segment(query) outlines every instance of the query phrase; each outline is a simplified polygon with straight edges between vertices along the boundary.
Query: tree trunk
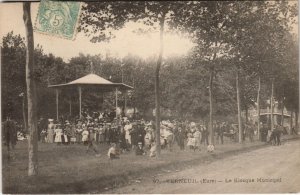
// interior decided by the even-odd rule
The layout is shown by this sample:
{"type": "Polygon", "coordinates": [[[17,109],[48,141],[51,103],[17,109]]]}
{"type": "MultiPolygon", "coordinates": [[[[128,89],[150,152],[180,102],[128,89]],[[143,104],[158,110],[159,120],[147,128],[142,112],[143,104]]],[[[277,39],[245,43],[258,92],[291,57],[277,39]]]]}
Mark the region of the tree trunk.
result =
{"type": "Polygon", "coordinates": [[[79,85],[78,89],[79,95],[79,117],[81,120],[82,116],[82,89],[79,85]]]}
{"type": "Polygon", "coordinates": [[[155,113],[156,127],[156,154],[158,159],[160,156],[161,149],[160,138],[160,97],[159,78],[160,68],[162,63],[163,49],[163,40],[164,28],[164,24],[165,16],[163,15],[160,21],[160,50],[155,73],[155,109],[156,115],[155,113]]]}
{"type": "Polygon", "coordinates": [[[70,98],[69,103],[69,113],[71,119],[72,113],[72,100],[70,98]]]}
{"type": "Polygon", "coordinates": [[[213,120],[213,97],[212,99],[213,95],[212,90],[213,85],[213,81],[214,67],[211,67],[210,70],[209,88],[209,100],[210,104],[209,119],[208,129],[210,134],[210,144],[213,145],[214,145],[214,137],[213,120]]]}
{"type": "Polygon", "coordinates": [[[133,111],[133,115],[135,118],[136,114],[136,110],[135,97],[135,83],[134,74],[133,77],[133,81],[132,86],[133,84],[132,98],[133,111]]]}
{"type": "Polygon", "coordinates": [[[122,114],[121,115],[125,117],[126,113],[125,115],[126,111],[126,105],[127,107],[126,103],[127,105],[126,91],[124,91],[123,94],[124,104],[123,102],[122,109],[122,114]]]}
{"type": "Polygon", "coordinates": [[[271,131],[273,131],[274,127],[274,115],[273,117],[274,113],[274,107],[273,103],[274,89],[274,80],[272,77],[271,90],[271,96],[270,100],[271,108],[271,131]]]}
{"type": "Polygon", "coordinates": [[[284,124],[284,102],[282,99],[282,103],[281,116],[281,125],[283,128],[284,124]]]}
{"type": "Polygon", "coordinates": [[[292,134],[293,122],[293,111],[291,111],[290,114],[290,129],[289,134],[292,134]]]}
{"type": "Polygon", "coordinates": [[[26,114],[25,103],[26,99],[25,92],[22,98],[22,110],[23,114],[24,128],[25,132],[28,133],[27,117],[26,114]]]}
{"type": "Polygon", "coordinates": [[[248,108],[246,104],[245,111],[245,116],[246,122],[248,125],[248,108]]]}
{"type": "Polygon", "coordinates": [[[56,90],[56,113],[57,123],[59,120],[59,92],[57,88],[56,90]]]}
{"type": "Polygon", "coordinates": [[[33,30],[32,26],[31,17],[30,2],[23,2],[23,18],[25,26],[26,32],[27,47],[26,48],[26,77],[27,91],[28,113],[28,122],[29,138],[28,143],[29,159],[28,176],[34,176],[38,174],[38,158],[37,154],[38,150],[38,143],[37,120],[36,93],[35,78],[31,75],[33,75],[34,63],[34,43],[33,30]]]}
{"type": "Polygon", "coordinates": [[[119,121],[118,116],[117,112],[118,114],[118,88],[116,88],[115,95],[115,109],[116,115],[115,116],[117,120],[117,123],[119,121]]]}
{"type": "Polygon", "coordinates": [[[257,126],[258,140],[259,140],[261,139],[260,134],[260,99],[261,83],[261,79],[259,75],[258,86],[257,101],[257,126]]]}
{"type": "Polygon", "coordinates": [[[296,110],[295,113],[295,129],[297,133],[298,131],[298,110],[296,110]]]}
{"type": "Polygon", "coordinates": [[[240,93],[239,78],[239,70],[237,70],[236,81],[237,98],[237,102],[238,114],[238,123],[239,139],[239,143],[242,143],[243,133],[242,124],[241,117],[241,113],[240,98],[240,93]]]}

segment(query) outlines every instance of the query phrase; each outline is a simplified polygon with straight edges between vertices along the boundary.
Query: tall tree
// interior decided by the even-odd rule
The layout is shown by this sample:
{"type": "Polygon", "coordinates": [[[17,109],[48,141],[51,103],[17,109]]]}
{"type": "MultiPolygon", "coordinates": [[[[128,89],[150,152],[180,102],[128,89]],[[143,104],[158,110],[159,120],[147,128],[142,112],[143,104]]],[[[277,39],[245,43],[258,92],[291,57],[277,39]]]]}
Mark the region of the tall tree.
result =
{"type": "Polygon", "coordinates": [[[241,143],[243,139],[243,131],[242,127],[241,112],[241,106],[240,89],[240,71],[238,66],[236,74],[236,85],[237,101],[238,118],[238,130],[239,138],[238,136],[239,143],[241,143]]]}
{"type": "Polygon", "coordinates": [[[81,26],[84,32],[89,35],[97,33],[99,33],[95,36],[93,36],[92,41],[101,41],[109,39],[113,35],[109,34],[107,35],[104,30],[109,29],[119,29],[123,27],[126,22],[131,21],[140,21],[150,26],[155,26],[159,29],[160,37],[160,44],[158,56],[156,63],[155,76],[155,99],[156,135],[157,153],[157,157],[161,156],[160,155],[160,78],[159,78],[161,66],[163,58],[163,53],[164,49],[163,44],[163,39],[165,31],[165,25],[176,17],[181,17],[181,15],[175,15],[176,10],[183,9],[183,3],[179,2],[175,2],[165,1],[161,2],[147,1],[142,1],[138,2],[107,2],[99,4],[92,3],[88,3],[86,8],[83,14],[83,23],[81,26]],[[94,28],[90,31],[90,27],[94,28]]]}
{"type": "MultiPolygon", "coordinates": [[[[299,111],[299,45],[297,39],[297,37],[289,35],[288,35],[286,40],[285,41],[286,45],[283,64],[284,64],[283,68],[284,68],[281,72],[281,76],[280,81],[281,82],[276,85],[278,86],[275,91],[275,97],[277,97],[277,99],[282,99],[284,105],[289,111],[294,112],[296,116],[298,115],[299,111]],[[282,98],[282,91],[284,88],[284,93],[282,98]]],[[[298,120],[295,116],[295,124],[296,130],[298,127],[298,120]]]]}
{"type": "MultiPolygon", "coordinates": [[[[284,34],[288,31],[289,21],[293,19],[294,15],[294,6],[292,6],[287,2],[277,2],[263,1],[261,2],[236,2],[232,7],[234,11],[231,17],[232,29],[233,36],[231,38],[230,42],[232,43],[233,53],[234,56],[239,56],[241,62],[237,68],[237,72],[239,72],[241,68],[250,74],[255,73],[259,78],[262,76],[271,78],[271,81],[274,81],[274,76],[280,74],[280,70],[282,70],[282,63],[283,55],[282,57],[283,50],[282,39],[284,34]]],[[[271,86],[273,86],[274,82],[271,82],[271,86]]],[[[273,96],[270,101],[273,102],[273,96]]]]}
{"type": "Polygon", "coordinates": [[[1,80],[2,84],[1,91],[1,97],[2,117],[5,118],[8,113],[12,116],[14,116],[14,120],[19,120],[22,118],[22,114],[19,108],[22,107],[22,97],[18,96],[23,93],[26,94],[25,67],[25,52],[26,52],[24,40],[20,35],[14,35],[12,31],[2,38],[1,55],[1,80]]]}
{"type": "Polygon", "coordinates": [[[38,174],[38,146],[37,121],[36,92],[35,79],[33,75],[34,67],[34,41],[32,24],[31,19],[31,15],[30,2],[23,2],[23,18],[25,26],[26,32],[26,38],[27,42],[26,51],[26,77],[27,93],[28,115],[28,120],[29,138],[28,143],[29,157],[28,176],[34,176],[38,174]]]}
{"type": "Polygon", "coordinates": [[[213,98],[215,100],[213,87],[214,79],[222,64],[221,62],[225,60],[230,56],[229,52],[230,48],[227,40],[230,35],[228,24],[230,24],[229,13],[230,15],[230,6],[231,2],[202,2],[195,1],[186,3],[189,5],[189,9],[180,9],[176,10],[178,14],[184,16],[180,18],[177,17],[173,24],[177,28],[182,31],[189,33],[193,41],[197,44],[194,59],[200,62],[204,59],[206,62],[202,64],[209,70],[209,81],[208,85],[209,95],[209,103],[210,107],[209,112],[209,122],[210,142],[214,145],[213,113],[214,113],[213,98]]]}

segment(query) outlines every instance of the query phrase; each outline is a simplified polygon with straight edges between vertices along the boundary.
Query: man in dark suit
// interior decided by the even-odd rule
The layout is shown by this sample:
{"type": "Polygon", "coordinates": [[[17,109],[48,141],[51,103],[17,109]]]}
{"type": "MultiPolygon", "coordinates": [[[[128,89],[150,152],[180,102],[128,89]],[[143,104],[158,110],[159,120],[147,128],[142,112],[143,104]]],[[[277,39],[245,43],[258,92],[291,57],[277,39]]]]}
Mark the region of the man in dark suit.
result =
{"type": "Polygon", "coordinates": [[[207,128],[204,124],[201,129],[201,133],[202,135],[201,139],[201,143],[207,144],[208,147],[209,143],[208,139],[209,133],[207,128]]]}
{"type": "Polygon", "coordinates": [[[222,145],[224,143],[223,139],[225,128],[225,124],[217,124],[217,130],[216,128],[217,134],[217,139],[220,145],[220,141],[222,145]]]}
{"type": "Polygon", "coordinates": [[[142,142],[138,142],[138,145],[135,151],[136,155],[145,155],[145,152],[142,145],[142,142]]]}
{"type": "Polygon", "coordinates": [[[183,130],[183,129],[180,125],[178,128],[177,134],[176,132],[177,142],[180,148],[180,150],[184,150],[184,141],[186,136],[184,131],[183,130]]]}
{"type": "Polygon", "coordinates": [[[260,129],[261,133],[260,131],[261,135],[261,141],[263,142],[267,142],[267,133],[268,135],[267,125],[265,124],[263,124],[261,130],[260,129]]]}
{"type": "Polygon", "coordinates": [[[13,150],[16,144],[17,140],[17,133],[16,126],[14,121],[9,118],[11,117],[7,117],[6,121],[4,122],[2,127],[3,131],[2,132],[3,140],[5,144],[8,148],[9,151],[10,146],[13,150]]]}

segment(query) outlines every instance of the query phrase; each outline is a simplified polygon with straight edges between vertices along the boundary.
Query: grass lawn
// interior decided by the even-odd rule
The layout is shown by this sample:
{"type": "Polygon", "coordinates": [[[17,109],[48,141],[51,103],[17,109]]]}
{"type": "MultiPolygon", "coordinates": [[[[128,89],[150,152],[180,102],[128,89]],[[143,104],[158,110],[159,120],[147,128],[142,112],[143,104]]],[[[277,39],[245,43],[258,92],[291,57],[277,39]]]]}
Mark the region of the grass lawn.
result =
{"type": "Polygon", "coordinates": [[[216,145],[216,149],[213,154],[207,153],[203,145],[202,151],[191,151],[186,148],[186,151],[180,151],[176,144],[173,151],[162,150],[162,154],[160,159],[150,158],[148,155],[144,156],[135,156],[134,152],[129,152],[122,154],[120,159],[114,160],[109,160],[106,154],[109,147],[105,144],[99,144],[97,147],[100,152],[101,156],[95,156],[93,151],[86,153],[86,147],[80,144],[58,146],[55,144],[43,143],[39,143],[39,175],[36,177],[28,177],[27,172],[28,160],[27,141],[19,141],[13,153],[13,159],[8,162],[6,148],[2,146],[2,189],[3,193],[101,193],[110,188],[126,184],[132,182],[138,182],[143,177],[150,177],[156,174],[164,174],[165,172],[176,171],[196,164],[210,162],[219,158],[226,154],[230,151],[235,152],[238,150],[246,150],[250,148],[264,146],[266,143],[256,142],[250,143],[247,141],[242,144],[233,143],[225,138],[225,145],[216,145]]]}

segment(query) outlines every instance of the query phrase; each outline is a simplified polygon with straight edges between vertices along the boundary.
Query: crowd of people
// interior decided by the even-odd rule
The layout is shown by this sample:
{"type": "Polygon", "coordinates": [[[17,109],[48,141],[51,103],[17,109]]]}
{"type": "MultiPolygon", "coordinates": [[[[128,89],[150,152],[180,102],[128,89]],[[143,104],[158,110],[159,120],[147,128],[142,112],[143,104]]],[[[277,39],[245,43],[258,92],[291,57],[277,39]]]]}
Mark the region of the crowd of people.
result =
{"type": "MultiPolygon", "coordinates": [[[[148,155],[152,157],[156,156],[156,145],[158,139],[162,149],[166,148],[172,151],[173,145],[177,144],[181,150],[186,150],[199,151],[205,146],[209,146],[209,135],[208,124],[204,121],[197,123],[192,121],[166,120],[162,120],[160,124],[160,138],[156,139],[155,125],[153,121],[147,121],[141,118],[133,118],[121,117],[116,118],[116,114],[107,112],[102,113],[96,112],[90,114],[87,112],[83,112],[81,118],[65,120],[63,117],[57,121],[53,119],[45,119],[41,118],[38,123],[39,135],[39,141],[46,143],[53,143],[60,145],[81,144],[86,146],[86,152],[92,150],[99,155],[96,145],[102,144],[109,145],[108,155],[110,159],[118,158],[121,153],[134,150],[136,155],[148,155]]],[[[224,136],[228,137],[233,140],[238,137],[238,129],[236,124],[231,124],[221,121],[214,121],[213,126],[217,144],[224,144],[224,136]]],[[[267,125],[262,125],[261,130],[261,141],[270,142],[280,145],[280,136],[284,130],[281,126],[276,125],[274,131],[270,132],[267,125]]],[[[17,131],[17,125],[9,119],[3,123],[3,135],[7,135],[4,141],[12,146],[16,144],[16,139],[11,139],[11,137],[21,137],[21,132],[17,131]],[[8,135],[10,132],[18,132],[16,133],[10,133],[15,135],[8,135]]],[[[247,138],[252,142],[257,128],[253,123],[247,123],[243,125],[243,141],[247,138]]]]}
{"type": "MultiPolygon", "coordinates": [[[[40,136],[41,142],[54,143],[58,145],[81,144],[87,146],[87,152],[92,149],[98,154],[95,145],[102,144],[110,145],[108,153],[109,158],[118,158],[119,154],[126,151],[135,150],[136,155],[144,155],[147,153],[154,158],[156,149],[155,126],[153,121],[147,121],[141,118],[137,120],[132,118],[122,117],[117,118],[112,115],[105,113],[96,113],[91,114],[83,113],[81,119],[65,120],[62,118],[59,122],[49,118],[47,128],[40,120],[39,127],[43,127],[40,136]]],[[[162,120],[160,128],[160,144],[162,149],[167,148],[171,151],[174,144],[178,144],[180,150],[185,150],[187,148],[194,151],[201,150],[201,145],[208,146],[209,144],[209,133],[207,125],[205,122],[197,123],[191,121],[167,120],[162,120]]],[[[236,134],[234,128],[226,122],[214,122],[213,126],[218,144],[224,144],[224,136],[236,134]]],[[[251,141],[253,141],[254,131],[254,127],[246,124],[245,129],[245,137],[248,136],[251,141]]]]}

